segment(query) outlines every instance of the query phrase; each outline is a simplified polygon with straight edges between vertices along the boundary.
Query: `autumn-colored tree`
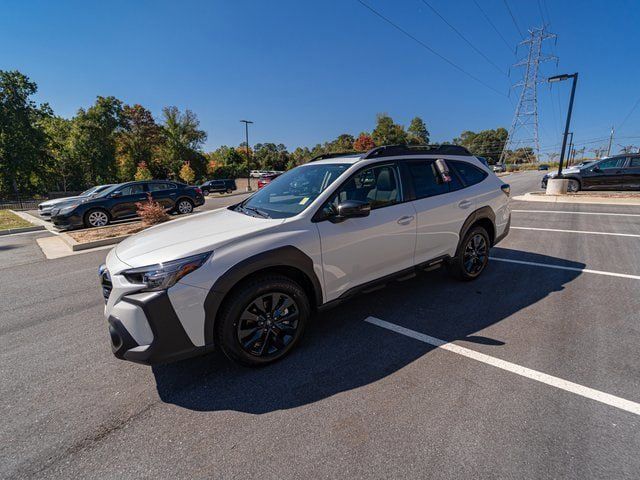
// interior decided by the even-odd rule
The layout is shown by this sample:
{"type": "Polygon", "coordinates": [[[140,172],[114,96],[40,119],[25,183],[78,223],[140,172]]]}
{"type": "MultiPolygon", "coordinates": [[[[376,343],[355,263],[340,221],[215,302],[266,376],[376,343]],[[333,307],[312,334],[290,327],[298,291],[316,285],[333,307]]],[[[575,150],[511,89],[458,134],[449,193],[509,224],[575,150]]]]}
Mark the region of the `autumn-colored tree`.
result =
{"type": "Polygon", "coordinates": [[[147,168],[151,167],[160,178],[167,174],[160,168],[156,168],[154,161],[154,152],[160,146],[162,129],[156,123],[150,111],[138,104],[132,106],[124,105],[121,115],[122,127],[116,136],[118,172],[118,176],[121,181],[129,181],[137,171],[137,167],[144,161],[147,168]]]}
{"type": "Polygon", "coordinates": [[[135,174],[134,177],[136,181],[152,180],[153,176],[147,166],[146,162],[142,161],[138,166],[135,174]]]}
{"type": "Polygon", "coordinates": [[[188,184],[191,184],[195,179],[195,173],[189,164],[190,163],[185,163],[180,170],[179,177],[183,180],[188,184]]]}
{"type": "Polygon", "coordinates": [[[355,151],[362,152],[367,151],[375,147],[375,144],[372,137],[368,133],[362,132],[358,137],[353,143],[353,147],[355,151]]]}

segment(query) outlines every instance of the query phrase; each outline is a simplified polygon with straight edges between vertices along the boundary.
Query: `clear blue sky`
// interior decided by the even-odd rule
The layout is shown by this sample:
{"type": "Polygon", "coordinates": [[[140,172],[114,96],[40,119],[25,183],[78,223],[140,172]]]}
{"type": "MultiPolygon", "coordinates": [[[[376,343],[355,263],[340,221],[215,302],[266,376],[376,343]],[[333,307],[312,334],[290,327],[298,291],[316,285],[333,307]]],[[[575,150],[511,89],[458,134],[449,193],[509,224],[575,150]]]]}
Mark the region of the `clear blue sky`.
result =
{"type": "MultiPolygon", "coordinates": [[[[510,101],[470,79],[393,28],[354,0],[278,1],[110,1],[106,2],[3,0],[0,21],[0,69],[19,69],[39,84],[38,100],[49,102],[57,114],[70,118],[79,107],[91,105],[97,95],[113,95],[128,103],[141,103],[158,116],[165,104],[195,110],[209,136],[205,149],[243,141],[242,117],[253,120],[250,142],[284,142],[290,149],[335,138],[338,134],[372,130],[376,112],[387,112],[398,122],[407,125],[415,114],[424,118],[435,141],[446,141],[463,131],[510,126],[514,108],[510,101]]],[[[559,67],[544,65],[543,74],[580,72],[573,125],[577,143],[608,136],[610,125],[620,125],[640,96],[640,5],[637,0],[588,1],[540,0],[545,16],[548,11],[552,31],[558,34],[557,47],[550,41],[545,49],[560,56],[559,67]]],[[[520,73],[513,70],[509,80],[466,44],[420,0],[365,0],[368,4],[444,56],[504,94],[520,73]]],[[[499,67],[505,70],[517,59],[485,19],[472,0],[428,0],[432,5],[499,67]]],[[[570,81],[554,85],[558,98],[545,84],[539,88],[540,132],[543,151],[560,141],[570,81]]],[[[511,46],[520,38],[503,0],[477,0],[511,46]]],[[[507,0],[522,31],[542,23],[537,0],[507,0]]],[[[619,143],[640,145],[640,105],[617,133],[619,143]]]]}

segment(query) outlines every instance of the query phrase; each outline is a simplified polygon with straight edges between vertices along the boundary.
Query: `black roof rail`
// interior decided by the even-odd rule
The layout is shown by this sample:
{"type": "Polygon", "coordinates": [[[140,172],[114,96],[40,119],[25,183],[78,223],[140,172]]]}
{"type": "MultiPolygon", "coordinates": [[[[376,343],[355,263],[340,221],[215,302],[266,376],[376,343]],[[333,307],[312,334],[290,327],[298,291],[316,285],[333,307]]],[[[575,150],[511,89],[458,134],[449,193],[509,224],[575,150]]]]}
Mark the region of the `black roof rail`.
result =
{"type": "Polygon", "coordinates": [[[364,154],[362,159],[376,158],[381,157],[409,155],[422,155],[426,154],[433,155],[447,155],[470,156],[472,155],[464,146],[444,144],[442,145],[387,145],[373,148],[364,154]]]}
{"type": "Polygon", "coordinates": [[[315,156],[308,162],[312,162],[320,160],[334,158],[344,156],[363,155],[364,152],[348,151],[343,152],[326,153],[315,156]]]}

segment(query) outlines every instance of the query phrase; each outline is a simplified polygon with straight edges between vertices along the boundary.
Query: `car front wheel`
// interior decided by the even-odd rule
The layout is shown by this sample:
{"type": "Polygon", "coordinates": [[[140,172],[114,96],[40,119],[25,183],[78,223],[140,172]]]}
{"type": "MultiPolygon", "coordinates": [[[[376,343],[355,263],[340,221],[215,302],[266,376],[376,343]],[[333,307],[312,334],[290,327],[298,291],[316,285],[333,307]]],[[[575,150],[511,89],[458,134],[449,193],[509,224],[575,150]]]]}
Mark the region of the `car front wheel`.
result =
{"type": "Polygon", "coordinates": [[[176,211],[180,214],[187,214],[192,212],[194,208],[193,203],[189,200],[185,199],[181,199],[176,206],[176,211]]]}
{"type": "Polygon", "coordinates": [[[578,192],[580,189],[580,185],[578,181],[573,179],[568,179],[567,191],[573,193],[578,192]]]}
{"type": "Polygon", "coordinates": [[[87,212],[84,218],[84,222],[85,226],[89,228],[94,227],[100,227],[105,226],[109,224],[110,220],[108,213],[103,210],[95,209],[87,212]]]}
{"type": "Polygon", "coordinates": [[[217,320],[216,331],[217,343],[228,358],[236,362],[249,366],[259,366],[268,364],[278,360],[288,354],[299,341],[302,336],[311,312],[308,297],[298,284],[287,277],[276,275],[265,275],[242,284],[225,303],[217,320]]]}
{"type": "Polygon", "coordinates": [[[460,280],[469,281],[478,278],[488,264],[490,243],[489,237],[485,229],[477,225],[469,231],[465,236],[459,247],[456,257],[451,260],[449,264],[449,269],[452,275],[460,280]]]}

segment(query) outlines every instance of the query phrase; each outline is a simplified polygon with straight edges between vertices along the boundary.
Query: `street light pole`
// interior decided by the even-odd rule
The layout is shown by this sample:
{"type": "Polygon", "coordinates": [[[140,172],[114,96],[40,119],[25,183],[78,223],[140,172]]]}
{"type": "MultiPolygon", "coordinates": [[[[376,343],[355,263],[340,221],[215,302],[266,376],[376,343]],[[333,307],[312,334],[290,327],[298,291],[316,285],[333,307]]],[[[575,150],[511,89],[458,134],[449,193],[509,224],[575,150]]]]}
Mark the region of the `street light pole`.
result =
{"type": "Polygon", "coordinates": [[[569,166],[571,158],[571,153],[573,146],[573,137],[574,133],[573,132],[569,132],[569,134],[571,137],[569,141],[569,146],[567,158],[567,166],[569,166]]]}
{"type": "Polygon", "coordinates": [[[577,72],[573,74],[564,74],[551,77],[548,78],[548,82],[553,83],[553,82],[564,81],[572,77],[573,81],[570,99],[568,109],[566,122],[562,145],[561,154],[558,171],[558,178],[561,178],[563,165],[567,143],[567,139],[569,131],[574,99],[578,76],[577,72]]]}
{"type": "Polygon", "coordinates": [[[250,180],[251,177],[250,172],[250,153],[249,144],[248,129],[248,125],[254,123],[253,121],[245,120],[240,120],[240,122],[245,124],[245,136],[246,142],[247,164],[247,169],[248,167],[247,174],[247,191],[252,191],[250,180]]]}

